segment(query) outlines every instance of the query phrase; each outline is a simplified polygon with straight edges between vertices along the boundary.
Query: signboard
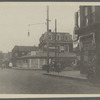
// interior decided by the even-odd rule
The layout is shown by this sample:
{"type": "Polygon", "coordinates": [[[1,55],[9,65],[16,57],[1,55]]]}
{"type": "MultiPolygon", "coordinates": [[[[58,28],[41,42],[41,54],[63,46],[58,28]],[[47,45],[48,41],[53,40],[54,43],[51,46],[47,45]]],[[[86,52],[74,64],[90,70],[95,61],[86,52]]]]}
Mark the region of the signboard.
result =
{"type": "Polygon", "coordinates": [[[49,47],[49,49],[55,49],[55,47],[49,47]]]}
{"type": "Polygon", "coordinates": [[[84,51],[85,50],[91,50],[95,49],[95,44],[94,46],[95,42],[94,34],[90,34],[85,36],[84,36],[80,38],[81,45],[84,51]]]}

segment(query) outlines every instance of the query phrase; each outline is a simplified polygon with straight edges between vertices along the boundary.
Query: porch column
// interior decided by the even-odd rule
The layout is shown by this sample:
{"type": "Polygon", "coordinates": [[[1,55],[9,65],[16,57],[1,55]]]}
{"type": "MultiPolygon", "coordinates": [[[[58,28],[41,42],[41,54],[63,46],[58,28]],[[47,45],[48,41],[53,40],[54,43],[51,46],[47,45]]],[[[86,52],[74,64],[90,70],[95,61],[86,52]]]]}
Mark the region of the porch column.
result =
{"type": "Polygon", "coordinates": [[[45,58],[43,63],[45,66],[46,63],[45,58]]]}
{"type": "Polygon", "coordinates": [[[29,68],[31,68],[31,59],[29,59],[29,68]]]}
{"type": "Polygon", "coordinates": [[[38,70],[40,67],[40,59],[38,59],[38,70]]]}
{"type": "Polygon", "coordinates": [[[69,52],[69,44],[68,46],[68,54],[69,52]]]}

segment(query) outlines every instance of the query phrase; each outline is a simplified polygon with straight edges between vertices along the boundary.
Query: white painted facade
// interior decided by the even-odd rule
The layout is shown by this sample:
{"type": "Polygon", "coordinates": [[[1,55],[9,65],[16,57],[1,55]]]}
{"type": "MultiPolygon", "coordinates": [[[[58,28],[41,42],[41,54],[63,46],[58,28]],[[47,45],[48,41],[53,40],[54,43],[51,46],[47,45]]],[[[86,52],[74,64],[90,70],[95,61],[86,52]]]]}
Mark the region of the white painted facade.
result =
{"type": "Polygon", "coordinates": [[[17,67],[22,68],[36,69],[42,69],[42,66],[46,64],[46,59],[42,58],[33,58],[31,59],[26,59],[28,60],[24,59],[21,59],[16,61],[16,63],[17,67]],[[25,62],[25,60],[26,60],[26,61],[25,62]]]}

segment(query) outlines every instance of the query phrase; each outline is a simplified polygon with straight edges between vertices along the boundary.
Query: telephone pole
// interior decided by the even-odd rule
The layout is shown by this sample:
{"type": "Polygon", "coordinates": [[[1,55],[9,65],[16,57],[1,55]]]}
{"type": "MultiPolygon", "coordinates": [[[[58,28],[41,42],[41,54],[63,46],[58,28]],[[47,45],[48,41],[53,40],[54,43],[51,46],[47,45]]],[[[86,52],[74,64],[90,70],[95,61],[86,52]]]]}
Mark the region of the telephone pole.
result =
{"type": "Polygon", "coordinates": [[[57,46],[56,41],[57,29],[57,20],[55,18],[55,68],[57,71],[57,46]]]}
{"type": "Polygon", "coordinates": [[[50,22],[49,17],[49,6],[47,6],[47,71],[49,74],[49,20],[50,22]]]}

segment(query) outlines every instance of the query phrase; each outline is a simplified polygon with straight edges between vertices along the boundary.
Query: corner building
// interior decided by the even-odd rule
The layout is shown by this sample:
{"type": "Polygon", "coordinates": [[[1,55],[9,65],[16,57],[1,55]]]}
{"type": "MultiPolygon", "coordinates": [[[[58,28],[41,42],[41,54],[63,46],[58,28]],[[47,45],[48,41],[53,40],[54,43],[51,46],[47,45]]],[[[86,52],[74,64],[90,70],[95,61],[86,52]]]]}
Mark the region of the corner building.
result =
{"type": "Polygon", "coordinates": [[[76,12],[75,17],[75,24],[74,35],[78,36],[77,37],[75,41],[79,41],[79,45],[77,46],[79,46],[80,56],[80,64],[81,64],[80,68],[80,72],[82,73],[86,73],[88,69],[88,65],[90,62],[91,64],[93,60],[95,57],[95,67],[100,67],[100,6],[80,6],[79,10],[80,11],[76,12]]]}
{"type": "Polygon", "coordinates": [[[55,38],[55,33],[50,31],[49,32],[49,40],[47,40],[47,33],[42,34],[42,35],[39,40],[40,41],[39,45],[39,49],[45,52],[47,49],[47,41],[49,41],[49,51],[51,52],[55,52],[55,50],[57,50],[57,52],[62,53],[68,53],[73,52],[73,44],[72,37],[69,33],[57,32],[56,35],[56,39],[55,38]],[[56,41],[55,43],[55,39],[56,41]],[[56,49],[55,48],[56,45],[56,49]]]}

